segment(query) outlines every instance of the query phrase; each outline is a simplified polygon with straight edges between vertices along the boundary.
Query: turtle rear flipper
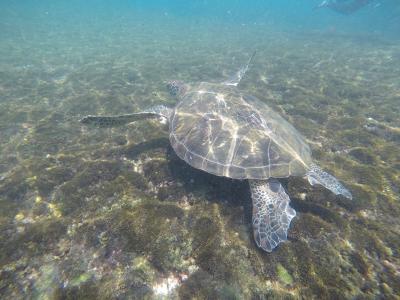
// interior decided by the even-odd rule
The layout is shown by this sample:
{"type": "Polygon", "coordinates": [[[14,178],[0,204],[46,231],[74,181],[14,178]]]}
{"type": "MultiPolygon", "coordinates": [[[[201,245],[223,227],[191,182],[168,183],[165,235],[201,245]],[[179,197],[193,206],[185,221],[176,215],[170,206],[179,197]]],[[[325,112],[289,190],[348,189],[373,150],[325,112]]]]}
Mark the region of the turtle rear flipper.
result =
{"type": "Polygon", "coordinates": [[[243,77],[248,70],[251,63],[253,59],[256,54],[256,52],[255,50],[249,59],[246,65],[242,66],[242,68],[234,74],[231,78],[224,82],[223,83],[224,85],[233,86],[237,86],[240,82],[243,77]]]}
{"type": "Polygon", "coordinates": [[[253,228],[254,236],[257,246],[270,253],[278,244],[287,240],[287,232],[291,221],[296,214],[295,210],[289,206],[290,199],[279,181],[275,179],[271,179],[267,180],[249,180],[253,203],[253,228]]]}
{"type": "Polygon", "coordinates": [[[306,174],[308,180],[311,185],[319,184],[323,186],[331,191],[336,195],[342,195],[347,198],[351,200],[352,199],[352,195],[335,177],[324,171],[321,168],[314,164],[310,165],[310,169],[306,174]]]}
{"type": "Polygon", "coordinates": [[[169,120],[170,115],[172,110],[162,105],[159,105],[145,111],[137,113],[121,115],[117,116],[92,116],[90,115],[85,117],[80,120],[80,123],[91,126],[105,128],[122,126],[123,125],[137,121],[150,118],[156,118],[163,117],[169,120]]]}

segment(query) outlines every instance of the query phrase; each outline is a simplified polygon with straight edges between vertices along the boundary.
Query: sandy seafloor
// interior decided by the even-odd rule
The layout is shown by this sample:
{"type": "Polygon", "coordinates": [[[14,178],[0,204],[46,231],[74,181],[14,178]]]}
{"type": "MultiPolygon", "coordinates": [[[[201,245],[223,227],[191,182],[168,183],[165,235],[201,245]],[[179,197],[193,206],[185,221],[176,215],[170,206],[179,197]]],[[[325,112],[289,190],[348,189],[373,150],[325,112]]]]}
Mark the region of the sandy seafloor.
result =
{"type": "Polygon", "coordinates": [[[400,43],[368,34],[346,34],[332,30],[297,32],[271,30],[268,26],[253,24],[241,25],[193,22],[190,26],[178,23],[168,17],[157,23],[150,20],[112,21],[106,29],[93,21],[82,31],[79,23],[63,28],[36,23],[19,29],[2,24],[0,51],[0,292],[2,299],[158,299],[162,298],[233,299],[383,299],[398,299],[400,292],[400,201],[399,196],[400,176],[400,53],[400,43]],[[213,176],[189,167],[175,155],[169,145],[167,130],[154,119],[114,129],[87,129],[77,121],[86,114],[114,114],[136,112],[156,104],[174,105],[175,101],[164,88],[167,80],[178,79],[190,82],[223,80],[236,71],[255,49],[259,52],[240,88],[267,103],[288,120],[305,136],[312,148],[316,162],[340,179],[353,193],[353,201],[338,197],[321,187],[312,187],[302,177],[283,180],[297,213],[289,230],[289,240],[270,254],[258,249],[253,240],[251,226],[251,200],[247,183],[213,176]]]}

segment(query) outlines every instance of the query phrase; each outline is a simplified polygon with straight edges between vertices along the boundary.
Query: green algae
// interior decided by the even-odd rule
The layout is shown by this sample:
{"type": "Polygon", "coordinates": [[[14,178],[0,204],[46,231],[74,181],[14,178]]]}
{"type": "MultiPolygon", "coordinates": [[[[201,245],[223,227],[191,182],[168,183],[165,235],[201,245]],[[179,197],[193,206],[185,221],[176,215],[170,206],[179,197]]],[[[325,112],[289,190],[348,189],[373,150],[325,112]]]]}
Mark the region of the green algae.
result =
{"type": "Polygon", "coordinates": [[[281,282],[287,285],[291,285],[293,283],[293,279],[292,277],[286,269],[280,264],[277,265],[277,271],[276,269],[277,275],[278,277],[281,282]]]}
{"type": "Polygon", "coordinates": [[[370,165],[374,165],[378,164],[378,159],[375,154],[371,149],[363,147],[364,148],[357,148],[350,150],[349,155],[350,155],[358,161],[358,162],[370,165]]]}
{"type": "Polygon", "coordinates": [[[366,261],[365,257],[361,254],[357,252],[355,252],[350,254],[350,260],[351,262],[355,267],[359,273],[366,277],[372,276],[371,275],[371,269],[367,262],[366,261]]]}
{"type": "Polygon", "coordinates": [[[47,299],[51,298],[57,288],[57,281],[56,283],[57,278],[56,273],[57,273],[56,268],[54,265],[49,264],[41,267],[39,271],[39,277],[37,282],[35,285],[35,293],[34,291],[35,296],[39,299],[47,299]]]}
{"type": "Polygon", "coordinates": [[[91,274],[83,273],[78,276],[74,278],[70,281],[70,285],[73,286],[79,286],[83,284],[89,280],[92,276],[91,274]]]}

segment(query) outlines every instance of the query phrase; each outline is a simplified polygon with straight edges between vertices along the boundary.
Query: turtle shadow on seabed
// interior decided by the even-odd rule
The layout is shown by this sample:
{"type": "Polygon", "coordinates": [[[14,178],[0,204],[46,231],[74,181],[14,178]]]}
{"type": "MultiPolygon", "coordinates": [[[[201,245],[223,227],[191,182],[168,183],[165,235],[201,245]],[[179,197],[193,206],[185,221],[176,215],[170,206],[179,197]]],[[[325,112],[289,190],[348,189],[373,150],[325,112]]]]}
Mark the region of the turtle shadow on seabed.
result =
{"type": "MultiPolygon", "coordinates": [[[[166,155],[166,165],[156,166],[161,174],[169,174],[163,178],[174,182],[174,186],[179,185],[182,192],[178,192],[175,188],[171,187],[165,191],[160,190],[156,193],[159,200],[164,201],[174,202],[178,204],[182,195],[186,198],[190,205],[194,205],[204,201],[220,205],[224,211],[231,210],[236,210],[240,211],[240,215],[233,213],[228,215],[236,216],[241,219],[236,221],[246,226],[246,231],[251,237],[252,231],[251,225],[252,219],[252,207],[251,202],[247,200],[251,195],[248,182],[219,176],[215,176],[204,171],[192,167],[178,157],[171,146],[167,137],[162,137],[135,144],[131,144],[118,149],[116,154],[125,156],[129,159],[138,159],[140,155],[161,149],[166,155]]],[[[303,200],[293,198],[292,206],[302,212],[310,212],[317,215],[326,215],[329,220],[329,213],[321,207],[322,213],[319,206],[316,207],[312,204],[304,204],[303,200]]],[[[281,181],[286,190],[290,181],[285,177],[281,181]]],[[[296,240],[295,236],[289,235],[288,240],[296,240]]],[[[145,173],[145,178],[151,180],[145,173]]]]}
{"type": "Polygon", "coordinates": [[[235,223],[234,227],[242,225],[247,237],[252,235],[252,204],[248,200],[251,196],[248,182],[219,176],[215,176],[204,171],[192,167],[178,157],[171,146],[167,137],[162,137],[135,144],[131,144],[114,149],[111,154],[114,156],[124,156],[131,160],[140,160],[142,155],[149,155],[153,158],[148,161],[144,168],[143,176],[147,181],[151,182],[156,189],[150,192],[154,193],[158,200],[168,202],[174,203],[179,206],[182,204],[182,199],[191,206],[200,205],[205,203],[207,207],[214,204],[218,205],[219,209],[225,212],[229,217],[229,223],[235,223]],[[157,156],[160,151],[163,152],[163,163],[157,164],[153,156],[157,156]],[[161,181],[170,183],[167,187],[163,187],[158,184],[161,181]],[[158,178],[154,177],[155,169],[158,178]]]}
{"type": "Polygon", "coordinates": [[[225,177],[217,176],[213,175],[201,170],[192,167],[183,161],[176,155],[171,146],[168,146],[168,163],[172,176],[182,183],[184,188],[187,193],[202,195],[207,201],[219,203],[224,202],[234,206],[242,206],[251,211],[251,204],[248,200],[250,195],[248,184],[245,180],[241,181],[225,177]]]}
{"type": "MultiPolygon", "coordinates": [[[[251,196],[249,185],[246,180],[237,180],[225,177],[213,175],[201,170],[192,167],[178,157],[170,145],[167,150],[168,158],[168,167],[173,178],[178,182],[183,183],[182,187],[185,191],[185,196],[190,204],[193,205],[206,201],[207,205],[217,204],[220,210],[226,212],[224,215],[228,216],[228,222],[237,228],[241,227],[248,237],[252,236],[253,232],[252,227],[252,215],[253,209],[251,201],[247,201],[251,196]]],[[[255,242],[251,238],[251,243],[255,242]]]]}
{"type": "Polygon", "coordinates": [[[134,159],[138,158],[138,157],[141,153],[145,153],[149,151],[150,150],[160,148],[165,148],[169,146],[169,141],[167,137],[163,137],[161,138],[153,139],[136,144],[132,144],[125,146],[122,150],[121,148],[118,152],[123,153],[127,158],[134,159]]]}
{"type": "Polygon", "coordinates": [[[161,137],[136,144],[132,144],[113,150],[111,154],[123,155],[129,159],[138,159],[141,154],[149,153],[153,150],[160,149],[166,151],[167,163],[165,167],[175,182],[181,183],[186,194],[199,195],[204,196],[207,201],[214,202],[227,202],[235,206],[243,206],[251,217],[251,203],[246,200],[250,197],[250,192],[246,181],[240,181],[222,177],[218,177],[198,169],[192,167],[183,161],[176,155],[171,146],[167,137],[161,137]]]}

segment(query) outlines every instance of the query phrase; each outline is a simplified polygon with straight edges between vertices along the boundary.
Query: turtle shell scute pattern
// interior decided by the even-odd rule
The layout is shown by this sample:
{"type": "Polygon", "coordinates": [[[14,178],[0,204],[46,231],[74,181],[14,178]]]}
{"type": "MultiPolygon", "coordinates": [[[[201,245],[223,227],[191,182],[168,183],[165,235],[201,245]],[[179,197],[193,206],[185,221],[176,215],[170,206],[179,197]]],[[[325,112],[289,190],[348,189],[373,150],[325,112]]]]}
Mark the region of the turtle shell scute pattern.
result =
{"type": "Polygon", "coordinates": [[[303,137],[284,119],[280,115],[256,98],[239,92],[236,88],[216,84],[202,83],[186,93],[176,107],[171,117],[170,128],[170,142],[178,156],[194,167],[216,175],[239,179],[264,179],[272,177],[287,177],[291,175],[304,175],[311,161],[311,153],[309,147],[304,141],[303,137]]]}

